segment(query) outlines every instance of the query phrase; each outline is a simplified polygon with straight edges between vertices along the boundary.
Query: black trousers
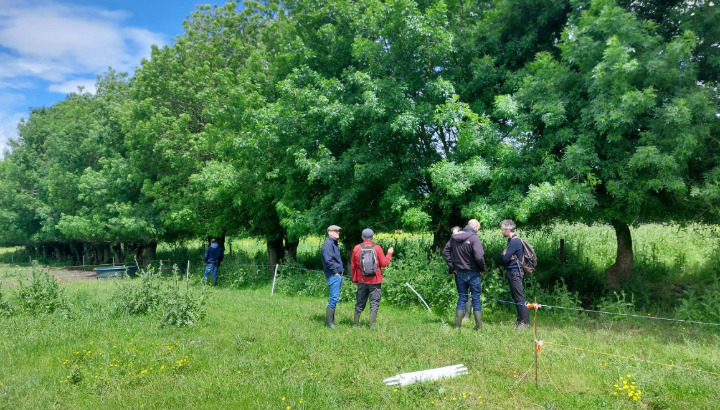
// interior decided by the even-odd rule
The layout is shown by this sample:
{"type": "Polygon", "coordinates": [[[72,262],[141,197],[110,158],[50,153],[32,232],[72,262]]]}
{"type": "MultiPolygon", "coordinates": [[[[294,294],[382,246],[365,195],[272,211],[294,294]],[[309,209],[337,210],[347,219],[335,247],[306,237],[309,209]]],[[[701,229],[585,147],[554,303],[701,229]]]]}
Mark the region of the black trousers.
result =
{"type": "Polygon", "coordinates": [[[378,312],[381,296],[381,284],[374,284],[358,283],[356,295],[356,300],[355,311],[361,312],[365,309],[368,298],[370,299],[370,312],[378,312]]]}
{"type": "Polygon", "coordinates": [[[529,311],[526,305],[526,300],[524,294],[523,282],[524,276],[524,272],[517,270],[507,270],[506,276],[510,287],[510,292],[513,300],[516,304],[517,316],[517,323],[522,323],[529,324],[529,311]]]}

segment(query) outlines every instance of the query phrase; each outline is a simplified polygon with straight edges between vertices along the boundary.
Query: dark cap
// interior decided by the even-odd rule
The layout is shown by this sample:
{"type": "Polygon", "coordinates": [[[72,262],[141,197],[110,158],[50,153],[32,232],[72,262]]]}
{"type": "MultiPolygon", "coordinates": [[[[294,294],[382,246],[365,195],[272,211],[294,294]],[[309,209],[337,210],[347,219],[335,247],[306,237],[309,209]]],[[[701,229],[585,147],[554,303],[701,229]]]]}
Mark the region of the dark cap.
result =
{"type": "Polygon", "coordinates": [[[365,238],[371,238],[374,236],[374,232],[369,228],[365,228],[362,232],[362,237],[365,238]]]}

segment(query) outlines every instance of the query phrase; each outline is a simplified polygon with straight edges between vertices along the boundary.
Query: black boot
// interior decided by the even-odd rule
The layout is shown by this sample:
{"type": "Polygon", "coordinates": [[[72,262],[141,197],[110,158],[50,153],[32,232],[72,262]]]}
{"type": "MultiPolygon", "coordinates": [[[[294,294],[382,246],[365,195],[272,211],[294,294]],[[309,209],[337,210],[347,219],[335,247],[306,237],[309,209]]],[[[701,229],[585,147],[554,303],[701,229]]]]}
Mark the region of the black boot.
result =
{"type": "Polygon", "coordinates": [[[468,300],[465,305],[465,314],[464,318],[468,320],[470,320],[473,315],[472,316],[473,311],[472,308],[472,304],[470,300],[468,300]]]}
{"type": "Polygon", "coordinates": [[[359,326],[359,322],[360,318],[362,312],[360,312],[356,310],[354,316],[354,326],[359,326]]]}
{"type": "Polygon", "coordinates": [[[335,328],[334,323],[333,324],[334,318],[335,308],[326,307],[326,327],[333,329],[335,328]]]}
{"type": "Polygon", "coordinates": [[[460,329],[461,327],[462,321],[465,315],[465,311],[463,310],[456,310],[455,323],[455,329],[460,329]]]}
{"type": "Polygon", "coordinates": [[[482,311],[477,311],[477,310],[473,312],[474,314],[475,321],[476,325],[476,330],[482,330],[482,311]]]}
{"type": "Polygon", "coordinates": [[[370,311],[369,318],[369,327],[372,328],[374,327],[376,321],[377,315],[377,311],[370,311]]]}
{"type": "Polygon", "coordinates": [[[215,287],[217,286],[217,278],[215,277],[214,279],[213,277],[213,281],[212,286],[215,287]]]}

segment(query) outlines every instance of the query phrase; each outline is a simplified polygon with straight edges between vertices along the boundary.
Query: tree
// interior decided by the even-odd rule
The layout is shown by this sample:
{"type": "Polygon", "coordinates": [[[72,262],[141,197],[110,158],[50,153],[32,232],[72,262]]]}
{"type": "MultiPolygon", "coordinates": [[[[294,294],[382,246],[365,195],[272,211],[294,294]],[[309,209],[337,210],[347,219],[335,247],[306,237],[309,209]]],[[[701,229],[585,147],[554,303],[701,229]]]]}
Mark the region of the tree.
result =
{"type": "Polygon", "coordinates": [[[577,11],[563,32],[559,59],[548,53],[542,53],[518,75],[518,88],[513,94],[497,97],[495,114],[502,119],[510,135],[505,140],[506,152],[500,162],[500,170],[493,178],[493,196],[503,213],[537,225],[555,219],[590,222],[610,222],[615,229],[618,244],[616,261],[606,272],[606,286],[616,288],[631,277],[633,260],[632,241],[629,226],[640,223],[697,220],[698,203],[691,194],[691,188],[709,178],[708,165],[717,166],[717,144],[713,143],[712,129],[716,126],[717,100],[698,78],[698,66],[692,58],[697,49],[697,37],[691,32],[683,32],[667,41],[655,33],[653,26],[609,1],[592,1],[589,8],[577,11]]]}

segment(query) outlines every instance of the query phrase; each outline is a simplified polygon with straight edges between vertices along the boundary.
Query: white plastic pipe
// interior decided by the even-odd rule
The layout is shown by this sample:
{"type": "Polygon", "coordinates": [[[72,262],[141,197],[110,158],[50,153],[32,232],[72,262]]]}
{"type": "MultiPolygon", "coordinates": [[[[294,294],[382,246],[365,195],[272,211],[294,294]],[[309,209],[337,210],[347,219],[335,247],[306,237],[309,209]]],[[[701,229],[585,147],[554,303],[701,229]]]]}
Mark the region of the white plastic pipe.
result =
{"type": "Polygon", "coordinates": [[[430,313],[432,314],[432,312],[428,305],[422,297],[410,284],[406,282],[406,285],[419,297],[421,301],[425,306],[429,312],[430,313]]]}
{"type": "Polygon", "coordinates": [[[276,264],[273,281],[271,292],[271,296],[273,296],[274,292],[274,288],[275,286],[278,269],[279,264],[276,264]]]}
{"type": "Polygon", "coordinates": [[[445,367],[407,373],[399,374],[393,377],[384,379],[385,385],[394,385],[405,386],[416,382],[437,380],[441,378],[449,378],[468,373],[467,369],[462,363],[457,365],[447,366],[445,367]]]}

